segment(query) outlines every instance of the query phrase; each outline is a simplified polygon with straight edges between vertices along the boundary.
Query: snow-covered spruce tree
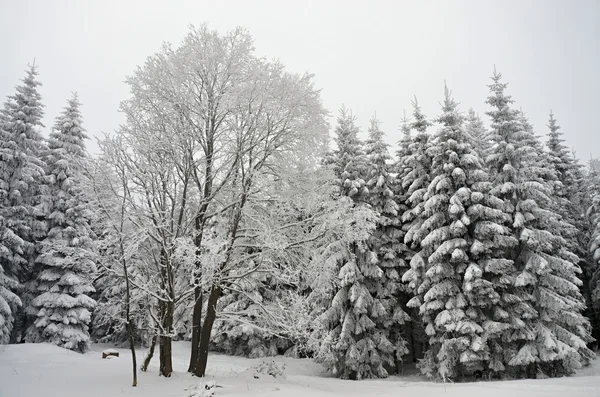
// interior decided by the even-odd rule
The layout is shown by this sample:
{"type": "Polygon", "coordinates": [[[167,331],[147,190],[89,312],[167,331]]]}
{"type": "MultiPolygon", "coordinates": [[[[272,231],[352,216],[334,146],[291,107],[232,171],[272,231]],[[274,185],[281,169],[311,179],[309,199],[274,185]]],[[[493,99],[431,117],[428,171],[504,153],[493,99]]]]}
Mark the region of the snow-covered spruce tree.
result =
{"type": "MultiPolygon", "coordinates": [[[[554,183],[553,196],[556,210],[571,227],[564,236],[569,243],[569,249],[583,259],[587,256],[586,247],[586,238],[583,232],[585,228],[585,219],[583,215],[586,211],[583,194],[583,170],[577,159],[564,143],[563,135],[551,111],[547,125],[549,129],[547,145],[549,161],[555,172],[556,183],[554,183]]],[[[585,267],[584,263],[580,264],[585,267]]]]}
{"type": "MultiPolygon", "coordinates": [[[[378,377],[385,377],[389,374],[385,367],[393,365],[394,346],[387,338],[385,331],[377,327],[377,323],[389,315],[382,301],[375,298],[377,286],[385,273],[378,265],[377,253],[371,251],[367,245],[356,242],[349,242],[347,247],[339,247],[341,252],[336,253],[339,270],[339,284],[329,307],[322,317],[329,331],[322,350],[326,349],[329,353],[320,355],[325,366],[335,375],[342,378],[358,379],[378,377]]],[[[346,109],[342,107],[335,131],[337,148],[329,157],[328,163],[332,165],[336,179],[334,183],[338,188],[338,198],[350,197],[356,206],[363,206],[369,192],[364,179],[366,175],[365,157],[354,118],[346,109]]]]}
{"type": "Polygon", "coordinates": [[[50,135],[46,160],[50,195],[52,199],[48,217],[49,229],[47,237],[39,243],[37,262],[41,267],[37,277],[37,295],[31,303],[33,312],[37,318],[27,331],[26,340],[33,342],[47,342],[76,351],[84,352],[89,344],[88,326],[90,322],[91,312],[96,303],[89,295],[94,291],[92,284],[92,276],[95,271],[96,249],[94,243],[94,235],[89,224],[94,221],[94,214],[81,189],[81,163],[86,157],[84,141],[87,137],[83,128],[79,101],[75,93],[61,114],[56,120],[53,131],[50,135]]]}
{"type": "MultiPolygon", "coordinates": [[[[547,126],[549,130],[548,137],[546,144],[548,161],[555,173],[552,185],[553,191],[552,197],[554,205],[554,211],[561,215],[563,221],[561,229],[561,234],[568,243],[568,249],[577,255],[579,259],[577,263],[583,272],[579,277],[582,281],[581,292],[585,298],[586,306],[584,313],[585,317],[589,318],[592,324],[597,324],[600,318],[593,308],[592,297],[593,288],[591,284],[595,267],[595,261],[590,255],[589,249],[592,229],[585,215],[591,204],[590,198],[587,194],[583,167],[575,155],[564,143],[563,135],[553,113],[551,111],[547,126]]],[[[597,340],[600,336],[600,323],[592,333],[597,340]]],[[[595,178],[588,178],[589,181],[595,178]]]]}
{"type": "Polygon", "coordinates": [[[379,216],[378,222],[375,230],[368,242],[369,249],[376,255],[370,259],[384,274],[378,278],[379,272],[373,274],[368,282],[368,287],[377,303],[381,304],[386,309],[386,314],[373,319],[378,329],[386,332],[380,338],[386,338],[395,345],[395,357],[397,361],[402,361],[402,357],[408,353],[406,336],[410,318],[406,311],[408,296],[401,279],[408,268],[407,253],[408,249],[404,242],[404,235],[398,210],[399,208],[394,196],[394,188],[397,183],[395,177],[390,173],[391,161],[387,145],[384,141],[384,132],[380,129],[378,120],[372,118],[365,147],[366,161],[366,186],[369,192],[365,200],[379,216]]]}
{"type": "Polygon", "coordinates": [[[535,137],[524,125],[519,118],[519,112],[511,108],[512,99],[504,93],[507,84],[501,82],[501,74],[495,71],[487,102],[492,108],[487,114],[492,118],[491,140],[494,144],[487,159],[488,166],[493,172],[493,186],[492,193],[504,201],[503,210],[507,217],[507,225],[518,242],[516,246],[506,251],[506,258],[514,261],[515,273],[506,273],[512,284],[511,293],[504,298],[504,310],[512,326],[503,336],[504,363],[509,365],[515,373],[532,377],[541,372],[547,375],[570,373],[592,358],[586,342],[589,338],[588,322],[581,314],[584,303],[578,287],[581,283],[577,277],[580,270],[573,262],[577,258],[566,249],[566,241],[556,232],[560,227],[560,217],[551,211],[550,190],[539,169],[540,156],[535,137]]]}
{"type": "Polygon", "coordinates": [[[592,323],[592,336],[596,339],[597,343],[600,339],[600,324],[598,320],[600,317],[600,160],[591,158],[588,164],[588,168],[584,186],[584,201],[586,208],[586,216],[585,231],[588,241],[587,247],[590,253],[587,258],[588,264],[587,270],[588,274],[587,296],[589,308],[587,312],[592,314],[589,317],[592,323]]]}
{"type": "MultiPolygon", "coordinates": [[[[398,185],[395,192],[400,201],[399,206],[401,210],[402,227],[405,232],[404,241],[409,249],[406,261],[413,262],[413,251],[419,250],[419,242],[414,240],[413,235],[420,226],[423,220],[421,215],[423,211],[423,197],[431,179],[429,175],[431,164],[431,158],[427,151],[430,144],[430,137],[427,130],[432,124],[423,113],[416,98],[412,101],[413,111],[413,121],[405,127],[404,131],[414,130],[416,135],[410,136],[409,143],[401,145],[403,157],[399,151],[397,160],[398,180],[398,185]],[[402,169],[398,168],[401,164],[402,169]]],[[[409,308],[411,319],[410,350],[413,362],[423,357],[428,345],[427,338],[422,322],[417,309],[409,308]]],[[[415,295],[417,291],[409,289],[410,295],[415,295]]]]}
{"type": "Polygon", "coordinates": [[[465,122],[465,131],[471,139],[472,146],[479,154],[483,158],[485,158],[485,155],[489,149],[490,146],[488,136],[488,132],[485,126],[483,121],[477,113],[470,107],[465,122]]]}
{"type": "MultiPolygon", "coordinates": [[[[587,217],[591,230],[589,240],[589,244],[590,260],[588,289],[590,310],[595,316],[589,316],[591,320],[597,319],[600,312],[600,190],[597,190],[592,199],[587,212],[587,217]]],[[[596,323],[592,330],[593,337],[597,340],[600,336],[600,326],[596,323]]]]}
{"type": "MultiPolygon", "coordinates": [[[[536,176],[536,180],[545,187],[548,197],[541,206],[556,216],[550,217],[545,229],[550,230],[560,238],[560,249],[557,256],[575,265],[574,269],[576,276],[559,268],[557,275],[568,280],[573,280],[580,288],[571,298],[578,302],[578,307],[583,305],[585,311],[586,298],[580,293],[589,293],[589,289],[586,283],[587,264],[582,258],[588,257],[584,247],[589,244],[589,236],[581,235],[585,224],[579,215],[584,212],[578,187],[581,176],[581,171],[573,155],[571,163],[567,158],[563,157],[570,166],[564,166],[553,153],[560,151],[558,146],[553,146],[554,150],[545,151],[540,137],[536,135],[524,112],[521,109],[518,113],[518,119],[525,133],[525,143],[533,148],[535,155],[528,158],[532,171],[531,176],[536,176]],[[563,174],[560,170],[570,169],[563,174]]],[[[589,320],[579,308],[582,315],[574,322],[575,326],[581,325],[585,330],[578,329],[576,333],[587,343],[592,342],[589,320]]],[[[542,364],[538,365],[538,374],[546,377],[546,372],[553,376],[572,371],[562,367],[560,363],[542,364]]],[[[558,127],[555,122],[550,121],[551,129],[556,131],[558,127]]],[[[589,355],[589,351],[582,350],[583,356],[589,355]]],[[[586,358],[583,363],[588,363],[586,358]]],[[[555,140],[550,138],[554,144],[555,140]]]]}
{"type": "Polygon", "coordinates": [[[325,156],[324,162],[331,167],[336,177],[334,184],[338,187],[337,192],[338,196],[344,196],[352,198],[356,202],[362,202],[367,191],[365,185],[365,159],[362,144],[358,137],[359,130],[356,124],[356,118],[349,109],[343,106],[339,111],[334,140],[336,144],[337,148],[325,156]]]}
{"type": "Polygon", "coordinates": [[[405,160],[410,155],[411,133],[411,123],[410,119],[406,117],[406,113],[404,111],[400,128],[402,136],[398,142],[398,149],[396,152],[396,159],[394,167],[396,174],[396,182],[395,186],[398,186],[398,191],[395,198],[402,200],[403,205],[404,198],[398,198],[398,194],[403,192],[402,187],[402,180],[411,169],[405,166],[405,160]]]}
{"type": "Polygon", "coordinates": [[[415,240],[413,235],[415,231],[419,230],[423,217],[421,216],[424,206],[424,202],[423,198],[430,182],[431,156],[428,152],[430,144],[430,137],[426,129],[432,125],[423,113],[416,99],[412,102],[413,108],[413,121],[411,126],[416,132],[408,148],[408,154],[405,158],[404,165],[406,174],[403,178],[402,183],[402,188],[406,195],[406,204],[408,208],[402,216],[402,222],[411,226],[405,237],[405,242],[411,247],[416,247],[420,242],[415,240]]]}
{"type": "Polygon", "coordinates": [[[14,320],[13,314],[16,307],[17,309],[21,304],[20,298],[12,291],[17,289],[18,284],[17,281],[5,275],[2,267],[0,267],[0,344],[6,344],[9,342],[14,320]]]}
{"type": "Polygon", "coordinates": [[[426,327],[430,348],[420,366],[423,373],[446,380],[464,374],[465,370],[487,365],[490,355],[486,340],[501,333],[506,326],[492,319],[493,312],[497,308],[500,296],[495,290],[493,282],[483,277],[485,273],[501,273],[506,262],[496,256],[494,237],[508,232],[496,222],[502,219],[502,212],[492,207],[498,205],[497,200],[489,195],[490,186],[487,173],[482,169],[482,161],[464,129],[464,121],[446,86],[442,112],[437,121],[442,125],[427,151],[432,157],[431,181],[424,196],[423,222],[417,230],[413,230],[416,241],[420,241],[420,250],[415,254],[410,269],[403,278],[417,294],[408,304],[419,309],[419,314],[426,327]]]}
{"type": "Polygon", "coordinates": [[[44,164],[40,157],[44,147],[43,139],[40,131],[42,127],[43,107],[38,89],[37,70],[32,65],[27,71],[22,85],[16,87],[16,93],[8,98],[0,114],[0,265],[2,269],[0,273],[0,342],[5,343],[10,339],[14,342],[20,341],[26,325],[24,312],[19,310],[23,299],[26,303],[30,300],[29,287],[33,271],[34,242],[41,237],[45,231],[41,196],[43,192],[44,164]],[[15,292],[23,298],[16,298],[15,292]]]}

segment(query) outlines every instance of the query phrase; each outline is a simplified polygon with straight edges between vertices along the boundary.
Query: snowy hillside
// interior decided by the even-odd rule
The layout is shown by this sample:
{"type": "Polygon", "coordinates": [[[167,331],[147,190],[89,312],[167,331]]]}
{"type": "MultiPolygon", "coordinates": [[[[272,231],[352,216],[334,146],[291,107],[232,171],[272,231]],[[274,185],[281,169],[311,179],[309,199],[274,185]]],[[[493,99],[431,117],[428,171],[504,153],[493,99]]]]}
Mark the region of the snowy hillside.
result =
{"type": "MultiPolygon", "coordinates": [[[[418,397],[441,396],[456,397],[486,396],[536,397],[541,396],[596,397],[600,395],[600,360],[596,360],[591,367],[584,369],[575,377],[557,379],[449,384],[427,382],[418,376],[392,377],[385,380],[372,380],[357,382],[327,377],[320,366],[308,360],[276,357],[275,361],[286,366],[284,378],[274,378],[268,375],[260,375],[258,379],[254,378],[255,368],[262,360],[211,354],[209,361],[208,380],[214,380],[222,387],[216,389],[216,396],[316,396],[391,396],[418,397]]],[[[130,356],[128,351],[120,349],[120,358],[102,359],[100,354],[106,345],[93,345],[91,350],[83,355],[48,344],[30,344],[0,346],[0,397],[96,397],[131,396],[160,397],[188,397],[191,389],[202,381],[184,372],[188,365],[189,343],[174,343],[173,355],[175,371],[170,379],[159,378],[155,360],[148,373],[140,373],[138,387],[133,389],[130,385],[130,356]]]]}

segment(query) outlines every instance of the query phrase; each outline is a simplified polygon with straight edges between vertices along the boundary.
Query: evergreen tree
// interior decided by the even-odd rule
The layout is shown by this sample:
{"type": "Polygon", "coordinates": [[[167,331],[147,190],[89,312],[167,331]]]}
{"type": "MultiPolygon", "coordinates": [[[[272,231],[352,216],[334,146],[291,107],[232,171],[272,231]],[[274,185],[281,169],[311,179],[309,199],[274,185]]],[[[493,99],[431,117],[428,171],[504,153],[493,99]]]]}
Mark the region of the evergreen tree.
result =
{"type": "Polygon", "coordinates": [[[40,157],[44,147],[40,131],[42,127],[43,107],[38,89],[41,84],[37,80],[37,69],[32,65],[27,71],[22,85],[16,87],[16,93],[8,98],[0,115],[0,265],[2,269],[0,273],[0,342],[6,342],[8,333],[12,333],[12,341],[20,340],[24,318],[24,313],[18,311],[21,300],[27,301],[28,296],[23,287],[30,282],[33,271],[34,242],[44,234],[44,223],[39,221],[43,213],[40,207],[44,173],[44,165],[40,157]],[[17,292],[26,299],[19,299],[13,294],[17,292]],[[18,322],[18,327],[13,329],[14,322],[18,322]]]}
{"type": "Polygon", "coordinates": [[[505,270],[505,261],[497,256],[496,240],[508,231],[496,222],[502,219],[502,212],[493,206],[498,206],[497,200],[489,194],[490,186],[487,173],[482,169],[482,161],[464,129],[462,116],[458,113],[457,104],[450,96],[450,91],[446,88],[441,117],[437,120],[442,125],[428,151],[432,159],[431,180],[424,197],[424,221],[414,233],[420,244],[421,250],[416,254],[404,279],[417,294],[408,304],[413,307],[418,307],[429,337],[430,348],[420,369],[426,374],[446,379],[463,374],[466,368],[480,367],[488,362],[490,354],[486,341],[494,338],[506,328],[506,324],[492,320],[500,299],[493,282],[483,277],[489,274],[495,275],[505,270]]]}
{"type": "Polygon", "coordinates": [[[481,157],[485,158],[485,156],[490,147],[488,137],[488,132],[482,120],[476,112],[470,107],[466,119],[465,127],[465,131],[468,137],[470,137],[472,146],[478,153],[481,157]]]}
{"type": "Polygon", "coordinates": [[[335,183],[338,188],[338,195],[343,196],[350,197],[356,202],[360,202],[366,193],[365,178],[365,159],[361,141],[358,137],[359,128],[356,125],[356,119],[352,112],[342,106],[337,122],[334,140],[338,148],[327,155],[326,162],[333,166],[333,171],[336,177],[335,183]]]}
{"type": "MultiPolygon", "coordinates": [[[[368,138],[366,142],[367,178],[366,186],[369,191],[366,201],[379,216],[376,228],[368,243],[370,250],[376,255],[371,259],[384,273],[383,277],[375,278],[369,281],[372,285],[369,288],[375,299],[385,307],[386,315],[374,319],[378,329],[387,331],[386,338],[391,341],[395,341],[395,350],[396,360],[402,360],[402,356],[408,353],[405,336],[407,327],[406,323],[410,321],[410,317],[406,312],[407,295],[401,279],[408,266],[406,259],[408,250],[403,241],[404,237],[398,212],[398,206],[394,196],[394,188],[396,184],[396,180],[389,170],[391,159],[388,150],[388,145],[383,141],[384,135],[379,126],[379,122],[374,117],[370,123],[368,138]]],[[[384,350],[381,355],[387,354],[384,350]]]]}
{"type": "Polygon", "coordinates": [[[551,112],[549,118],[548,125],[549,131],[546,145],[548,150],[548,157],[549,163],[555,172],[555,177],[556,181],[553,185],[553,200],[556,202],[555,209],[570,226],[564,236],[569,243],[569,248],[581,258],[585,258],[587,253],[585,247],[585,239],[581,232],[585,229],[585,221],[582,215],[586,211],[582,195],[583,176],[582,172],[582,168],[578,161],[564,143],[563,135],[557,123],[553,113],[551,112]]]}
{"type": "MultiPolygon", "coordinates": [[[[329,332],[323,345],[329,352],[323,362],[338,377],[356,379],[388,376],[385,365],[393,365],[394,346],[388,339],[383,329],[378,329],[376,322],[382,322],[387,320],[388,313],[383,302],[374,295],[376,289],[385,272],[379,267],[377,253],[370,251],[368,245],[357,242],[351,242],[346,246],[339,247],[336,256],[339,266],[339,284],[329,307],[323,317],[329,332]]],[[[342,107],[335,132],[338,149],[330,157],[329,163],[334,165],[334,171],[340,197],[350,197],[356,206],[363,206],[369,191],[363,178],[366,174],[365,157],[353,116],[342,107]]]]}
{"type": "Polygon", "coordinates": [[[70,349],[82,352],[86,350],[89,343],[88,325],[96,302],[88,296],[94,291],[91,278],[95,270],[95,252],[94,235],[89,224],[94,220],[94,215],[81,190],[81,165],[85,158],[85,136],[77,96],[73,95],[61,115],[57,119],[49,140],[49,150],[46,160],[50,191],[52,197],[50,214],[48,220],[50,228],[47,236],[40,244],[37,260],[41,268],[37,276],[37,288],[38,294],[32,302],[32,308],[37,318],[34,323],[28,330],[27,339],[33,342],[46,341],[70,349]]]}
{"type": "Polygon", "coordinates": [[[519,243],[506,251],[506,258],[514,261],[515,271],[505,273],[512,284],[511,293],[506,296],[504,309],[512,326],[504,335],[504,360],[519,373],[534,376],[540,371],[547,374],[568,373],[590,359],[590,353],[585,344],[589,336],[587,321],[581,314],[583,300],[579,291],[578,268],[573,262],[577,258],[565,248],[566,242],[556,231],[561,229],[560,216],[552,212],[548,180],[539,172],[540,158],[539,142],[521,119],[518,111],[511,108],[512,99],[503,92],[507,85],[501,82],[501,74],[494,71],[493,82],[490,86],[491,93],[486,102],[493,108],[487,113],[492,119],[491,138],[494,145],[487,159],[488,166],[494,172],[492,193],[504,201],[503,208],[511,234],[519,243]]]}
{"type": "Polygon", "coordinates": [[[563,135],[551,110],[547,126],[549,130],[548,139],[546,145],[551,155],[551,160],[557,173],[558,180],[562,183],[565,192],[560,195],[564,196],[573,193],[577,193],[579,189],[576,187],[576,183],[580,181],[581,175],[580,168],[571,152],[564,143],[563,135]]]}
{"type": "Polygon", "coordinates": [[[0,344],[5,344],[9,342],[14,320],[14,315],[13,315],[15,308],[21,307],[21,299],[12,291],[17,289],[18,284],[17,281],[9,277],[4,274],[4,269],[0,266],[0,344]]]}
{"type": "Polygon", "coordinates": [[[410,168],[406,166],[406,159],[410,156],[411,134],[411,121],[406,117],[406,113],[404,112],[400,128],[402,134],[401,138],[398,142],[398,149],[396,152],[396,156],[395,169],[397,174],[396,178],[395,191],[397,199],[402,202],[398,205],[404,205],[405,198],[403,197],[402,181],[406,175],[410,170],[410,168]]]}
{"type": "Polygon", "coordinates": [[[418,230],[423,219],[421,215],[424,209],[424,202],[423,198],[431,179],[429,174],[431,167],[431,156],[428,151],[430,144],[430,137],[427,132],[427,128],[433,124],[427,120],[420,107],[416,98],[412,101],[413,109],[413,121],[411,126],[416,132],[408,148],[408,154],[404,161],[406,173],[402,181],[402,188],[406,195],[406,203],[408,208],[402,216],[403,223],[411,225],[405,237],[405,243],[412,247],[419,245],[419,240],[414,237],[414,232],[418,230]]]}
{"type": "Polygon", "coordinates": [[[587,267],[585,267],[584,290],[587,296],[588,310],[588,317],[592,323],[592,335],[596,341],[600,341],[600,235],[600,160],[591,158],[588,164],[588,171],[584,191],[584,201],[586,208],[586,220],[584,233],[588,241],[585,246],[589,251],[587,267]]]}

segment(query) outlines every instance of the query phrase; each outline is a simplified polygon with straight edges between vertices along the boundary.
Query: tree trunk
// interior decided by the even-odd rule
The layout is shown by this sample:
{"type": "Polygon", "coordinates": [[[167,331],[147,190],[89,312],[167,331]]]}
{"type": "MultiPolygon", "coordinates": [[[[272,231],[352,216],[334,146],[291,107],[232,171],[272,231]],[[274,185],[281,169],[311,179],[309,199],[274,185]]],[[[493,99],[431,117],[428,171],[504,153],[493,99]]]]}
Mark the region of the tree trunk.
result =
{"type": "Polygon", "coordinates": [[[170,377],[173,371],[172,362],[172,341],[175,303],[174,294],[174,285],[173,268],[167,251],[163,248],[160,255],[161,288],[167,293],[167,300],[159,302],[160,329],[159,340],[159,371],[161,376],[170,377]]]}
{"type": "Polygon", "coordinates": [[[198,358],[198,353],[201,329],[202,301],[202,293],[200,285],[196,285],[194,291],[194,302],[192,322],[192,331],[191,352],[190,361],[188,369],[188,372],[194,372],[195,368],[198,358]]]}
{"type": "Polygon", "coordinates": [[[161,333],[159,337],[159,350],[160,348],[159,357],[159,374],[166,377],[170,377],[173,371],[172,360],[172,337],[173,325],[174,303],[169,301],[169,302],[160,302],[161,312],[161,333]]]}
{"type": "Polygon", "coordinates": [[[161,376],[170,377],[173,371],[172,366],[172,340],[170,336],[160,335],[160,351],[159,355],[160,359],[160,364],[159,371],[161,376]]]}
{"type": "Polygon", "coordinates": [[[128,331],[129,337],[129,346],[131,351],[132,357],[132,368],[133,374],[132,387],[136,387],[137,385],[137,365],[135,349],[134,334],[133,325],[129,318],[128,317],[127,324],[128,331]]]}
{"type": "Polygon", "coordinates": [[[158,338],[155,334],[152,339],[152,340],[149,351],[146,357],[141,368],[141,371],[146,372],[150,362],[153,357],[154,352],[156,343],[158,338]]]}
{"type": "MultiPolygon", "coordinates": [[[[130,282],[128,276],[128,272],[127,263],[123,256],[120,263],[122,263],[125,280],[126,291],[125,302],[125,306],[126,324],[128,333],[129,345],[131,351],[132,357],[132,368],[133,374],[132,387],[137,387],[137,365],[135,349],[134,332],[133,324],[131,320],[130,311],[130,303],[131,299],[130,286],[130,282]]],[[[124,241],[120,240],[120,250],[122,255],[124,255],[125,250],[124,249],[123,242],[124,241]]],[[[121,229],[122,231],[122,224],[121,229]]]]}
{"type": "Polygon", "coordinates": [[[202,327],[198,352],[198,359],[195,367],[194,374],[199,377],[204,377],[207,365],[208,351],[212,328],[216,317],[216,305],[221,295],[221,287],[213,285],[208,301],[207,309],[204,322],[202,327]]]}
{"type": "MultiPolygon", "coordinates": [[[[201,267],[200,256],[204,229],[206,221],[206,216],[210,201],[209,199],[213,192],[213,167],[214,145],[214,137],[216,126],[215,119],[210,119],[207,128],[205,153],[206,165],[204,175],[204,185],[202,189],[202,197],[203,201],[195,218],[195,236],[194,243],[196,248],[195,252],[196,256],[195,265],[195,284],[194,297],[195,297],[192,322],[192,343],[190,360],[188,372],[195,372],[195,368],[198,361],[198,352],[202,328],[201,319],[203,302],[200,281],[202,276],[201,271],[201,267]]],[[[202,184],[198,184],[199,189],[202,184]]]]}

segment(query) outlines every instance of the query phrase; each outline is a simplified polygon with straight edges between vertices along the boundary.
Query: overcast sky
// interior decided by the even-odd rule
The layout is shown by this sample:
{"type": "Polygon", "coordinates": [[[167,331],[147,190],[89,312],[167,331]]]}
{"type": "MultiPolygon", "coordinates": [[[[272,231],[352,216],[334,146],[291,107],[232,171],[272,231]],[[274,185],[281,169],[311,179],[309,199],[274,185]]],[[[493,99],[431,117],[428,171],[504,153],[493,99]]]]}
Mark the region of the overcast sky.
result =
{"type": "Polygon", "coordinates": [[[569,144],[583,160],[600,155],[600,135],[598,125],[600,82],[600,0],[438,1],[306,1],[216,1],[0,0],[0,93],[2,100],[13,92],[28,63],[35,59],[43,86],[41,90],[46,108],[47,131],[72,91],[79,91],[87,130],[91,136],[114,130],[122,120],[117,105],[129,94],[123,80],[165,41],[180,43],[191,24],[198,25],[204,22],[222,32],[241,25],[253,34],[258,55],[280,59],[292,71],[314,73],[317,87],[322,89],[323,102],[335,117],[342,103],[353,110],[365,132],[370,117],[376,111],[391,144],[401,137],[398,129],[403,110],[411,111],[410,102],[415,94],[428,116],[438,115],[445,79],[465,113],[470,106],[487,119],[485,100],[494,64],[509,84],[508,91],[528,115],[538,134],[546,134],[546,120],[552,108],[569,144]]]}

